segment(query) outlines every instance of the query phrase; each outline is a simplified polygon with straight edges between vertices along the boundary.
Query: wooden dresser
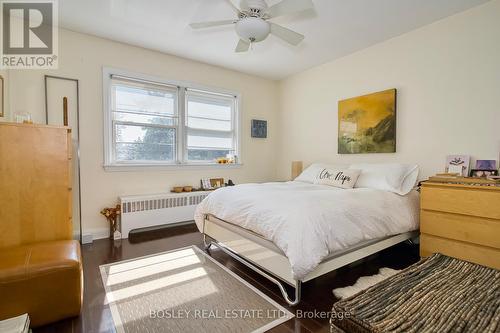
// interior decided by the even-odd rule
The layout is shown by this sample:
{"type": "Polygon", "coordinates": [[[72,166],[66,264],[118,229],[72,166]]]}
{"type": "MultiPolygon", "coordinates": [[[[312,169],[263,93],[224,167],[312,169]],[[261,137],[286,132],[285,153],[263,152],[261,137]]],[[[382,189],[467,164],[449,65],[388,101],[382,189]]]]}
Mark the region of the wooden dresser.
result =
{"type": "Polygon", "coordinates": [[[9,123],[0,123],[0,248],[44,241],[72,239],[72,219],[71,130],[66,127],[9,123]]]}
{"type": "Polygon", "coordinates": [[[498,269],[500,269],[500,187],[440,183],[427,181],[422,184],[420,222],[420,256],[425,257],[436,252],[498,269]]]}

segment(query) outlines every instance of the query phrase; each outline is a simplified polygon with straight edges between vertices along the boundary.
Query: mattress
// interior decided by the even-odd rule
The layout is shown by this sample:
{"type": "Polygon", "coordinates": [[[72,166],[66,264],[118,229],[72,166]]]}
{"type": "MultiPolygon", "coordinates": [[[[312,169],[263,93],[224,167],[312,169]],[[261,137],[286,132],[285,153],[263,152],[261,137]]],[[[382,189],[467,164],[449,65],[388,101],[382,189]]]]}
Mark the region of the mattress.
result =
{"type": "MultiPolygon", "coordinates": [[[[233,224],[229,222],[224,221],[212,215],[208,215],[207,220],[220,226],[225,228],[250,240],[272,251],[281,255],[286,256],[284,252],[280,249],[272,242],[268,240],[256,233],[233,224]]],[[[370,240],[366,240],[349,247],[345,249],[330,253],[324,258],[322,262],[325,262],[329,260],[346,254],[347,253],[355,251],[359,249],[379,242],[393,236],[388,236],[386,237],[378,238],[370,240]]]]}
{"type": "Polygon", "coordinates": [[[346,190],[324,185],[318,185],[295,182],[279,183],[247,184],[219,189],[212,193],[200,203],[195,212],[195,220],[201,232],[205,216],[210,215],[230,224],[244,229],[272,243],[274,250],[284,254],[289,260],[294,279],[300,280],[313,270],[330,255],[337,255],[343,251],[391,236],[418,229],[419,197],[415,190],[404,196],[390,192],[379,190],[360,188],[346,190]]]}

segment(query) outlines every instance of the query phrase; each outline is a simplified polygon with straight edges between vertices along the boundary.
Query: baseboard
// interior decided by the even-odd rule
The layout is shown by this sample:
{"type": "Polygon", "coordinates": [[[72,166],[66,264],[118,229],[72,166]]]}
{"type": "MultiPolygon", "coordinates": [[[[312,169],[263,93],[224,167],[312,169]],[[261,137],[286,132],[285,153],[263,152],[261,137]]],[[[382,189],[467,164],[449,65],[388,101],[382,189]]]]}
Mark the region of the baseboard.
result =
{"type": "Polygon", "coordinates": [[[109,238],[109,228],[90,228],[88,229],[84,229],[83,231],[83,235],[90,234],[91,234],[94,240],[98,239],[102,239],[109,238]]]}

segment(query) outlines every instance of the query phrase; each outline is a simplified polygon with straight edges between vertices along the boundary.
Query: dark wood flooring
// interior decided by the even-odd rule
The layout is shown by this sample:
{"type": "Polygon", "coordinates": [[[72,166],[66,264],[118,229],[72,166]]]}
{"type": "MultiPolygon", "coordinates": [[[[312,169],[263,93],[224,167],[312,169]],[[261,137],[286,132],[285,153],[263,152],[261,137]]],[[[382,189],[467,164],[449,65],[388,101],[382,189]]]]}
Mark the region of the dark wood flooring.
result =
{"type": "MultiPolygon", "coordinates": [[[[82,312],[80,317],[66,320],[36,329],[33,333],[66,332],[83,332],[87,333],[108,332],[114,332],[114,327],[109,307],[105,303],[105,295],[99,271],[99,265],[175,249],[193,244],[202,247],[202,239],[194,223],[185,225],[143,232],[134,234],[127,240],[115,242],[106,239],[82,246],[84,274],[84,299],[82,312]]],[[[418,260],[418,247],[402,243],[304,284],[302,288],[302,302],[296,307],[288,309],[296,314],[296,310],[307,311],[321,311],[328,312],[336,300],[332,293],[332,289],[353,284],[361,276],[376,274],[380,267],[388,267],[399,269],[406,267],[418,260]]],[[[211,250],[212,256],[282,305],[288,305],[282,298],[277,286],[226,255],[219,250],[211,250]]],[[[314,318],[294,318],[270,331],[275,332],[329,332],[328,319],[314,318]]]]}

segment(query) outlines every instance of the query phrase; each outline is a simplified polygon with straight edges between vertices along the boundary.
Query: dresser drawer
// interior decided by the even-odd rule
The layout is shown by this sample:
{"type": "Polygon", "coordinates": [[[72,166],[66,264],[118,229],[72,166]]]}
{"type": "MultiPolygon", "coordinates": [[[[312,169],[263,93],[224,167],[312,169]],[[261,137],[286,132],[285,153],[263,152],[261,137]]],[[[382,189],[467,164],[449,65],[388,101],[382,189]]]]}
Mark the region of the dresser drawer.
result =
{"type": "Polygon", "coordinates": [[[420,229],[422,233],[473,243],[500,249],[500,220],[496,220],[478,217],[468,216],[442,212],[428,211],[422,210],[420,217],[420,229]]]}
{"type": "Polygon", "coordinates": [[[447,212],[496,219],[500,219],[500,191],[494,190],[462,188],[439,186],[423,186],[421,196],[421,208],[425,210],[429,210],[447,212]]]}
{"type": "Polygon", "coordinates": [[[497,269],[500,269],[500,250],[489,247],[467,243],[433,236],[422,233],[420,236],[420,254],[422,257],[426,257],[438,252],[449,256],[476,263],[497,269]]]}

